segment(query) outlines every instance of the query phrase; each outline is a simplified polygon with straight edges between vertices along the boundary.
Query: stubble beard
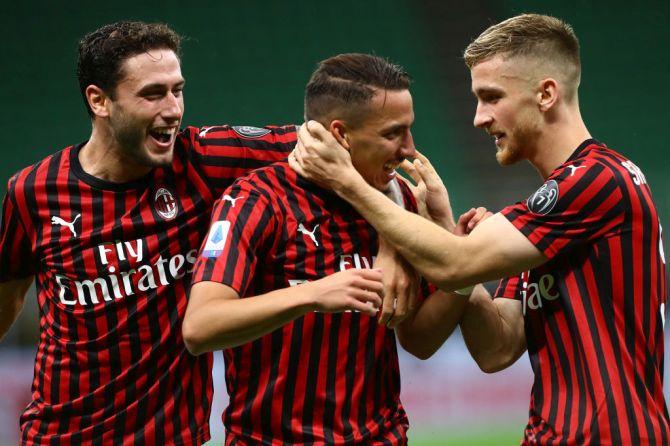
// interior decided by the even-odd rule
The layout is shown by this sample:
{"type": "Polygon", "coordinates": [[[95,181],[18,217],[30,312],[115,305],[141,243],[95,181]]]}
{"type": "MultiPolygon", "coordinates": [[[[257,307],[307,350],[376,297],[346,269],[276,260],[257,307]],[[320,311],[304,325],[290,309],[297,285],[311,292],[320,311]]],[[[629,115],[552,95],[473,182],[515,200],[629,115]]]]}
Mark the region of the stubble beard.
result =
{"type": "Polygon", "coordinates": [[[536,144],[541,133],[539,123],[531,117],[529,116],[520,119],[517,125],[506,135],[507,141],[507,145],[504,149],[499,149],[496,154],[496,159],[500,166],[506,166],[514,164],[524,159],[528,159],[528,154],[532,152],[536,144]]]}
{"type": "Polygon", "coordinates": [[[146,167],[163,167],[172,164],[174,145],[169,154],[156,158],[152,157],[148,149],[143,146],[147,137],[145,128],[136,125],[131,121],[122,116],[121,119],[115,120],[111,122],[114,136],[121,155],[125,158],[139,166],[146,167]]]}

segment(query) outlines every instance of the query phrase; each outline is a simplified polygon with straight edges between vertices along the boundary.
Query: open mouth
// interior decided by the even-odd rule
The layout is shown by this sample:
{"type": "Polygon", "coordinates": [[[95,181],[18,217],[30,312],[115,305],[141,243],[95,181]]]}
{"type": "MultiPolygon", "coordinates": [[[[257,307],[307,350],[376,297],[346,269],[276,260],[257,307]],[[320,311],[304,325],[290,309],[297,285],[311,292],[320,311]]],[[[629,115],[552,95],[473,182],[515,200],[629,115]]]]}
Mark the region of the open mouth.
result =
{"type": "Polygon", "coordinates": [[[176,131],[176,127],[163,127],[159,128],[154,128],[149,131],[150,136],[160,143],[162,144],[166,144],[170,142],[176,131]]]}
{"type": "Polygon", "coordinates": [[[490,134],[494,139],[496,144],[500,143],[498,142],[506,135],[503,133],[492,133],[490,134]]]}
{"type": "Polygon", "coordinates": [[[402,160],[399,161],[396,161],[388,162],[384,164],[383,169],[387,172],[392,172],[396,170],[402,162],[402,160]]]}

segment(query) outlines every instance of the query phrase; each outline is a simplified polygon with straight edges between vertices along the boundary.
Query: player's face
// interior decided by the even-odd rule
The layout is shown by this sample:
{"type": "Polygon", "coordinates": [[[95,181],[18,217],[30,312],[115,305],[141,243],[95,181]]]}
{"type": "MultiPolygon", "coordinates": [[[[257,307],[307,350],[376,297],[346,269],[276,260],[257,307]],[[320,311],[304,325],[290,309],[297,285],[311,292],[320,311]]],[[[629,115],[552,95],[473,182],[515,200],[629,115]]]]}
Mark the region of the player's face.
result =
{"type": "Polygon", "coordinates": [[[109,118],[110,129],[120,150],[126,155],[142,166],[159,166],[171,163],[176,136],[184,111],[183,89],[184,83],[178,58],[170,49],[156,49],[128,58],[122,65],[122,78],[117,85],[114,98],[111,102],[109,118]]]}
{"type": "Polygon", "coordinates": [[[517,60],[504,60],[501,56],[497,56],[477,64],[471,69],[472,90],[477,99],[477,108],[474,120],[475,127],[481,128],[494,137],[497,148],[496,158],[500,165],[508,165],[527,158],[532,154],[541,129],[541,117],[532,81],[523,68],[524,64],[517,60]]]}
{"type": "Polygon", "coordinates": [[[368,110],[360,123],[352,129],[348,129],[348,140],[353,165],[368,183],[379,190],[386,190],[390,181],[394,179],[396,175],[395,169],[404,159],[415,155],[415,149],[411,129],[414,119],[412,97],[408,90],[395,91],[381,90],[376,93],[370,102],[368,110]]]}

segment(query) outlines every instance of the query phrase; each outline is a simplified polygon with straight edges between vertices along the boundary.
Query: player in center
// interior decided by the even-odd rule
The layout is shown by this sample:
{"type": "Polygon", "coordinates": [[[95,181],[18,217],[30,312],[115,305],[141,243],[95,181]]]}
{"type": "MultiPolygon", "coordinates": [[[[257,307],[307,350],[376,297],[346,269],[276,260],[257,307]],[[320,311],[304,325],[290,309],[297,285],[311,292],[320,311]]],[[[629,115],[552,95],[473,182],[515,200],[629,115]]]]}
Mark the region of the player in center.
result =
{"type": "MultiPolygon", "coordinates": [[[[448,298],[440,291],[428,297],[415,315],[409,317],[394,331],[376,322],[375,314],[380,303],[380,270],[371,269],[379,245],[376,231],[348,204],[336,195],[297,175],[284,161],[256,171],[232,185],[215,206],[209,233],[197,260],[183,330],[186,346],[194,353],[224,348],[227,388],[231,401],[223,416],[227,444],[406,444],[408,421],[399,397],[400,383],[395,334],[406,349],[417,356],[429,357],[443,342],[456,325],[430,316],[459,313],[453,306],[464,307],[468,298],[448,298]],[[344,276],[340,271],[358,269],[357,276],[344,276]],[[355,281],[360,288],[347,293],[350,281],[355,281]]],[[[408,186],[396,179],[395,168],[407,157],[416,156],[411,130],[414,118],[408,75],[403,69],[379,57],[361,54],[344,54],[322,61],[306,86],[305,118],[320,121],[351,154],[354,166],[370,185],[395,197],[397,203],[416,211],[416,202],[408,186]]]]}

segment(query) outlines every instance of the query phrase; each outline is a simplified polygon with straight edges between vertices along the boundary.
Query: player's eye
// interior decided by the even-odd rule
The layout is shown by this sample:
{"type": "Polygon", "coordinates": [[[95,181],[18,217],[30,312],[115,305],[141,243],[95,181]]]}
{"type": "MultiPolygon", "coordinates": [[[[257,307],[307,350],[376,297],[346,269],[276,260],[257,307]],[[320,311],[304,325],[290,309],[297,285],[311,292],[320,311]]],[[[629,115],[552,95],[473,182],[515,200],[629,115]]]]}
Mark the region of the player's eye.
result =
{"type": "Polygon", "coordinates": [[[153,101],[162,99],[164,97],[164,93],[162,92],[147,92],[141,95],[148,100],[153,101]]]}

